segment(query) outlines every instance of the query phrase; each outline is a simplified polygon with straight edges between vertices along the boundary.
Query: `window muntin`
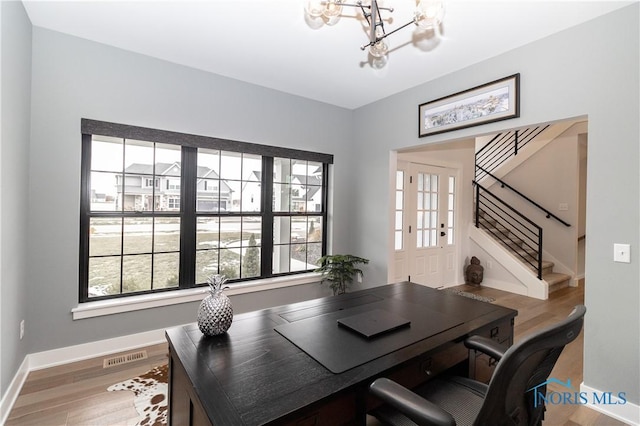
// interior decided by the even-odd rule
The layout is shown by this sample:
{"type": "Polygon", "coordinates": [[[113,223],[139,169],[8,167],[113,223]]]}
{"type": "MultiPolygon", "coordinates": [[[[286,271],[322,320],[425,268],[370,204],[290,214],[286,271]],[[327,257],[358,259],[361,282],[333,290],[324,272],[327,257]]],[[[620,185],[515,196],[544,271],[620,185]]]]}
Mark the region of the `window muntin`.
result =
{"type": "Polygon", "coordinates": [[[210,274],[223,273],[233,282],[313,270],[326,249],[326,173],[332,160],[330,155],[305,152],[133,127],[134,139],[125,138],[132,127],[83,119],[83,162],[81,226],[80,302],[203,285],[210,274]],[[293,155],[272,157],[270,153],[295,151],[293,155]],[[278,184],[287,189],[277,196],[275,192],[278,184]],[[278,211],[274,208],[278,197],[285,203],[278,203],[278,211]],[[283,219],[287,230],[280,231],[283,219]],[[219,145],[225,149],[215,149],[208,146],[219,145]],[[140,134],[150,135],[146,142],[140,134]],[[105,130],[106,137],[95,130],[105,130]],[[116,132],[124,137],[113,137],[116,132]]]}

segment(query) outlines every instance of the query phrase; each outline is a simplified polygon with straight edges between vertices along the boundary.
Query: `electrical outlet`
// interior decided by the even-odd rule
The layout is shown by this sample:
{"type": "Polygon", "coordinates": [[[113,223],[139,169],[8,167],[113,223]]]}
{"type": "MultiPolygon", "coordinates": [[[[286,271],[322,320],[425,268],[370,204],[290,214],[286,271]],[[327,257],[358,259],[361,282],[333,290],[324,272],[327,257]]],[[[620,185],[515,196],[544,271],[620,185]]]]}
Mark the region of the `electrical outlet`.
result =
{"type": "Polygon", "coordinates": [[[25,321],[23,320],[21,320],[20,325],[20,331],[19,336],[20,340],[22,340],[24,336],[25,330],[25,321]]]}

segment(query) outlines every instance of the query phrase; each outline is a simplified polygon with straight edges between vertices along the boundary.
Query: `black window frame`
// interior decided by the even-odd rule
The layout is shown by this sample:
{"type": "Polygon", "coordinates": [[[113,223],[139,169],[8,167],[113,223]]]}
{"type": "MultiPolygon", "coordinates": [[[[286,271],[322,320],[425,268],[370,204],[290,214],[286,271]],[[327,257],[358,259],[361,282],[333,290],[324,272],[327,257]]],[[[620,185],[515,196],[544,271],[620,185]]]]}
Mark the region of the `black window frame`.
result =
{"type": "MultiPolygon", "coordinates": [[[[229,285],[240,282],[306,273],[311,270],[277,273],[273,273],[273,218],[285,215],[322,217],[322,255],[326,255],[328,235],[329,166],[333,163],[333,155],[301,150],[176,132],[108,122],[82,118],[81,123],[82,144],[81,165],[79,295],[79,303],[102,300],[123,298],[145,294],[174,291],[200,287],[207,284],[195,282],[196,224],[199,216],[235,217],[240,216],[261,216],[261,273],[258,277],[229,280],[229,285]],[[92,217],[136,217],[140,212],[91,212],[91,148],[93,135],[176,145],[181,147],[182,172],[179,195],[180,199],[180,250],[179,287],[147,290],[129,293],[89,297],[89,264],[90,222],[92,217]],[[261,191],[261,208],[259,212],[226,211],[201,213],[197,211],[196,201],[197,191],[197,148],[236,152],[262,156],[261,191]],[[273,160],[277,157],[322,163],[322,204],[320,212],[274,212],[272,204],[273,194],[273,160]]],[[[144,217],[175,217],[177,212],[145,212],[144,217]]]]}

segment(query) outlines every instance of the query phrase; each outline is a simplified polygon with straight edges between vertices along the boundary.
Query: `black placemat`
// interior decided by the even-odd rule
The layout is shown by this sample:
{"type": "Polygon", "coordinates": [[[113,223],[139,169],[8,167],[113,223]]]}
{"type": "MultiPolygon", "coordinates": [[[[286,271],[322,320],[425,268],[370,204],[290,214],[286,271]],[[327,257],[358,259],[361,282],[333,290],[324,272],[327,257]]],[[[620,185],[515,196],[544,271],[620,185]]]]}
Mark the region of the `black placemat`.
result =
{"type": "Polygon", "coordinates": [[[464,320],[456,316],[442,313],[425,307],[397,300],[387,299],[379,302],[305,319],[287,324],[276,326],[275,330],[333,373],[340,373],[452,328],[462,324],[464,320]],[[371,338],[367,338],[338,325],[336,320],[376,309],[381,309],[411,320],[411,325],[371,338]]]}

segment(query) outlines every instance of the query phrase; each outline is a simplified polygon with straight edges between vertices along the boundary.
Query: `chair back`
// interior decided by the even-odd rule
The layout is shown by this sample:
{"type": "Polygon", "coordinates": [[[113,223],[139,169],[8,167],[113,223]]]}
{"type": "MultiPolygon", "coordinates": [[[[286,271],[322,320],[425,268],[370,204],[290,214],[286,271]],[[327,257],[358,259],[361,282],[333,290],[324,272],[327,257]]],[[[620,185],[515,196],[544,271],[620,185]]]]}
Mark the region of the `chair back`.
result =
{"type": "Polygon", "coordinates": [[[565,345],[576,339],[582,328],[586,307],[578,304],[565,320],[531,334],[509,348],[499,362],[492,376],[483,405],[475,421],[475,425],[541,425],[544,413],[544,399],[540,396],[546,396],[546,382],[565,345]]]}

